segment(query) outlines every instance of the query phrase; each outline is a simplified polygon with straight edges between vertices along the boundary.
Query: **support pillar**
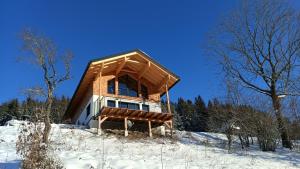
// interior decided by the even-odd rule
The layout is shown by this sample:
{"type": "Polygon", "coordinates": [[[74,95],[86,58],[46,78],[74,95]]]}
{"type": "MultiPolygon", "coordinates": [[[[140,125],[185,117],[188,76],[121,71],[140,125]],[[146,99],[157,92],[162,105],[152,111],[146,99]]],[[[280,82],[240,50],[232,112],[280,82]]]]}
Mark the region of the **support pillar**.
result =
{"type": "Polygon", "coordinates": [[[115,80],[115,95],[119,95],[118,87],[119,88],[118,86],[119,84],[118,81],[118,77],[120,76],[116,75],[115,80]]]}
{"type": "Polygon", "coordinates": [[[128,129],[127,124],[127,117],[124,118],[124,123],[125,133],[125,137],[129,136],[128,135],[128,132],[127,127],[128,129]]]}
{"type": "Polygon", "coordinates": [[[96,113],[100,113],[101,105],[101,95],[102,95],[101,91],[103,91],[101,89],[102,85],[101,87],[102,77],[102,73],[104,66],[104,65],[102,62],[101,65],[98,76],[98,90],[99,94],[98,101],[98,111],[97,109],[95,113],[98,112],[96,113]]]}
{"type": "Polygon", "coordinates": [[[162,136],[165,136],[165,126],[161,125],[163,126],[160,126],[160,131],[162,136]]]}
{"type": "Polygon", "coordinates": [[[168,89],[168,85],[166,82],[165,88],[166,92],[167,102],[168,113],[171,113],[170,100],[168,89]]]}
{"type": "Polygon", "coordinates": [[[149,119],[148,123],[149,133],[149,137],[153,138],[152,137],[152,132],[151,125],[151,121],[149,119]]]}

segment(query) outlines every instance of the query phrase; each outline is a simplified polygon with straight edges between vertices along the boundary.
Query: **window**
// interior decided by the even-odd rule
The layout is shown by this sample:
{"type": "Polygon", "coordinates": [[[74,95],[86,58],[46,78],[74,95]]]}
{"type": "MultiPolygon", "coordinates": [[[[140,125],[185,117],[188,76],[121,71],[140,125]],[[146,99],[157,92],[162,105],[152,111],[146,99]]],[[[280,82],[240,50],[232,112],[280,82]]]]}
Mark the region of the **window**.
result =
{"type": "Polygon", "coordinates": [[[149,105],[147,105],[143,104],[142,106],[142,110],[149,112],[149,105]]]}
{"type": "Polygon", "coordinates": [[[107,86],[107,93],[114,94],[115,94],[115,78],[110,80],[109,79],[107,86]]]}
{"type": "Polygon", "coordinates": [[[148,90],[146,86],[142,85],[141,86],[141,94],[144,99],[148,99],[148,90]]]}
{"type": "Polygon", "coordinates": [[[118,84],[119,95],[135,97],[138,97],[138,86],[137,81],[130,77],[131,76],[126,75],[124,76],[119,77],[119,86],[118,84]]]}
{"type": "Polygon", "coordinates": [[[112,100],[107,100],[107,106],[110,107],[116,107],[116,102],[112,100]]]}
{"type": "Polygon", "coordinates": [[[91,111],[90,107],[90,104],[89,104],[86,109],[86,119],[90,114],[90,109],[91,111]]]}
{"type": "Polygon", "coordinates": [[[121,102],[119,102],[119,107],[122,108],[126,108],[134,110],[140,110],[139,105],[140,104],[135,103],[121,102]]]}

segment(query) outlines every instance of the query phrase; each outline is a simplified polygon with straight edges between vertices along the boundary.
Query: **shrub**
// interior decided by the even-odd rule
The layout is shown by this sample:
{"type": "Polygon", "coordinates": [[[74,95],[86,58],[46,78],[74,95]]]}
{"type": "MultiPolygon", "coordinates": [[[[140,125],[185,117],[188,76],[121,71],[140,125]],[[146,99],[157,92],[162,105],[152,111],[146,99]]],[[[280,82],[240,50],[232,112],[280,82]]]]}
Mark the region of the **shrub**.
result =
{"type": "Polygon", "coordinates": [[[265,116],[258,119],[256,126],[257,128],[257,137],[259,146],[262,151],[275,151],[277,146],[276,142],[279,137],[279,132],[276,126],[276,121],[269,115],[265,114],[265,116]]]}
{"type": "Polygon", "coordinates": [[[24,169],[63,169],[61,162],[56,159],[52,158],[49,154],[48,147],[49,146],[42,142],[43,130],[42,131],[43,126],[39,123],[35,124],[34,123],[31,123],[27,124],[23,124],[20,129],[20,131],[16,145],[17,151],[17,153],[21,155],[22,159],[22,163],[21,167],[24,169]]]}

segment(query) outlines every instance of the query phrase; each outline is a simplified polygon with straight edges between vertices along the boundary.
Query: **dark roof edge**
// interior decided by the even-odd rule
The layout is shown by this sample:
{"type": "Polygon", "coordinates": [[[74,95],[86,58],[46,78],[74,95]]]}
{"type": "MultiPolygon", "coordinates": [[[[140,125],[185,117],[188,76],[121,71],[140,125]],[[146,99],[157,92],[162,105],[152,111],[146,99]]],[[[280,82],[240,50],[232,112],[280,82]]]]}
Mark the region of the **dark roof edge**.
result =
{"type": "Polygon", "coordinates": [[[73,101],[75,96],[77,93],[79,89],[79,87],[81,84],[83,80],[88,69],[90,64],[92,63],[90,62],[89,62],[86,67],[84,73],[83,73],[79,82],[73,95],[69,103],[64,115],[63,116],[63,120],[67,120],[64,118],[68,118],[66,117],[68,114],[68,112],[73,101]]]}

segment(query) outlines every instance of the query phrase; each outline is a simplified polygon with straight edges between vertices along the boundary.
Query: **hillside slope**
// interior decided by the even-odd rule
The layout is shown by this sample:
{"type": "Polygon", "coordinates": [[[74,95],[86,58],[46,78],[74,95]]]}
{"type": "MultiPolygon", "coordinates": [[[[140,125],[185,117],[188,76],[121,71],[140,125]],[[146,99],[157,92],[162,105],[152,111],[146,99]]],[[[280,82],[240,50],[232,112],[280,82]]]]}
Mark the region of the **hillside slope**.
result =
{"type": "MultiPolygon", "coordinates": [[[[159,137],[151,139],[145,135],[129,133],[129,137],[127,138],[117,134],[108,133],[103,136],[94,135],[95,130],[81,128],[77,126],[52,124],[53,128],[50,136],[53,149],[53,154],[61,160],[65,167],[69,169],[82,168],[86,169],[93,168],[133,169],[134,168],[157,169],[166,168],[170,169],[195,168],[238,168],[236,169],[245,168],[269,168],[271,169],[300,168],[300,154],[286,149],[280,149],[276,152],[260,152],[256,146],[252,146],[249,150],[240,150],[239,144],[235,144],[233,152],[229,153],[224,147],[226,138],[222,134],[204,133],[177,132],[176,139],[160,138],[159,137]]],[[[20,162],[20,158],[16,154],[15,145],[20,122],[16,121],[11,121],[9,126],[0,126],[0,169],[12,169],[19,168],[20,162]]]]}

